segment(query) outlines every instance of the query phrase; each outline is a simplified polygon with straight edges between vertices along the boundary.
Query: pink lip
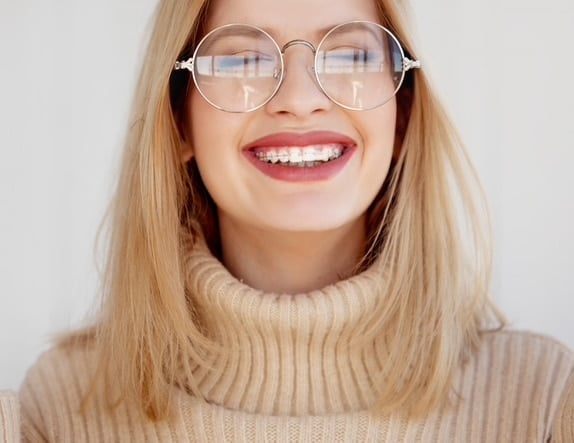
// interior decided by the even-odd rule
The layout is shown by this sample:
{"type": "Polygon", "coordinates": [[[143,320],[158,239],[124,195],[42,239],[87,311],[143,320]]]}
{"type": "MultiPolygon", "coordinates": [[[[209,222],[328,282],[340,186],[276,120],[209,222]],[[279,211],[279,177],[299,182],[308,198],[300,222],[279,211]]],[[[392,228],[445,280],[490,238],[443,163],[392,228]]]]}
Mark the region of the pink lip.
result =
{"type": "Polygon", "coordinates": [[[242,148],[242,152],[255,167],[264,174],[274,179],[293,182],[308,181],[321,181],[330,179],[342,170],[355,151],[357,144],[353,139],[339,133],[328,131],[314,131],[306,133],[278,133],[263,137],[252,142],[242,148]],[[255,152],[267,149],[286,147],[317,145],[323,144],[341,144],[344,148],[341,157],[314,167],[294,167],[282,165],[278,163],[272,164],[261,161],[255,156],[255,152]]]}

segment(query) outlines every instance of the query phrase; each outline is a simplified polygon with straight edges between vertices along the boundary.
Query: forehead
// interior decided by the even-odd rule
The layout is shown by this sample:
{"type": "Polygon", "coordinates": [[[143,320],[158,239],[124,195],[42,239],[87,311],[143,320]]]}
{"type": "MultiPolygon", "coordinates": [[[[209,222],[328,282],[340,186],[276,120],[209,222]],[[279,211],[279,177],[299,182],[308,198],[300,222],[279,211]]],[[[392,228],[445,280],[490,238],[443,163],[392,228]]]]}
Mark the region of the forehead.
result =
{"type": "Polygon", "coordinates": [[[380,21],[375,0],[213,0],[210,9],[210,15],[208,23],[209,30],[228,23],[242,23],[255,25],[288,38],[300,38],[304,35],[308,35],[322,29],[327,29],[333,26],[348,21],[355,20],[380,21]]]}

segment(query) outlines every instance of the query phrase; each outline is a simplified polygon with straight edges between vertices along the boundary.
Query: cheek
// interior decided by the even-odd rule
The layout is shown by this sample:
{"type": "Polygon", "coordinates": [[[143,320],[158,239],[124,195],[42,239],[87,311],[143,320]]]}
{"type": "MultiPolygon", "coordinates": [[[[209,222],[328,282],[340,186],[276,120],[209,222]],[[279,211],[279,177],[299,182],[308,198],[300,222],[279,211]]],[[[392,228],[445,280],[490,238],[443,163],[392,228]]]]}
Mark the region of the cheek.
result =
{"type": "Polygon", "coordinates": [[[216,109],[210,105],[195,91],[191,94],[188,121],[188,127],[191,135],[190,140],[194,154],[199,165],[208,161],[212,157],[223,154],[227,147],[232,146],[237,139],[239,129],[232,115],[216,109]]]}
{"type": "Polygon", "coordinates": [[[200,156],[205,146],[211,144],[210,138],[215,134],[211,126],[211,122],[214,122],[214,117],[210,108],[212,108],[199,94],[194,88],[190,95],[189,110],[187,121],[189,132],[191,135],[191,141],[195,154],[200,156]]]}
{"type": "Polygon", "coordinates": [[[225,189],[234,185],[233,181],[240,176],[242,134],[246,125],[245,116],[241,114],[232,114],[218,110],[206,102],[196,91],[191,95],[188,120],[188,127],[190,131],[190,142],[201,177],[210,195],[218,204],[221,194],[226,194],[225,189]]]}
{"type": "Polygon", "coordinates": [[[370,157],[387,158],[389,159],[394,156],[397,119],[397,109],[396,100],[393,99],[381,107],[372,111],[368,111],[364,114],[363,129],[364,141],[366,148],[366,155],[370,157]]]}
{"type": "Polygon", "coordinates": [[[365,148],[363,160],[363,169],[364,171],[362,188],[365,192],[366,199],[371,203],[375,198],[387,177],[392,158],[394,158],[397,150],[395,146],[396,118],[396,102],[393,100],[379,108],[368,112],[365,116],[363,129],[365,148]]]}

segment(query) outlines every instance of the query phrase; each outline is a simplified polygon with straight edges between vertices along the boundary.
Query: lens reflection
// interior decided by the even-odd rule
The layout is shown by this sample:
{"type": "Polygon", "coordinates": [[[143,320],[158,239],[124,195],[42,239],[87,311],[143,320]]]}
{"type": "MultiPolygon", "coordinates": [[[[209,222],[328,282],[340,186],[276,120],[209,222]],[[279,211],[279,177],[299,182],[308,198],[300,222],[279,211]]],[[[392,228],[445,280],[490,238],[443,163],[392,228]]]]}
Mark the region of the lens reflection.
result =
{"type": "Polygon", "coordinates": [[[282,67],[281,53],[277,45],[269,35],[257,28],[246,25],[229,25],[218,29],[207,35],[198,47],[194,59],[194,69],[193,74],[197,87],[206,100],[216,107],[231,112],[246,112],[257,108],[264,104],[276,91],[280,83],[282,67]]]}
{"type": "Polygon", "coordinates": [[[363,22],[352,22],[337,26],[327,34],[319,45],[316,56],[316,70],[317,80],[326,94],[335,102],[342,106],[350,109],[361,110],[371,109],[381,105],[393,97],[402,80],[402,51],[399,44],[389,32],[381,26],[373,23],[363,22]]]}
{"type": "MultiPolygon", "coordinates": [[[[207,101],[217,108],[231,112],[249,112],[262,106],[274,96],[282,82],[284,61],[281,49],[268,33],[252,25],[232,24],[220,27],[207,34],[197,47],[193,59],[193,77],[198,90],[207,101]]],[[[403,60],[404,56],[401,46],[394,36],[382,26],[375,23],[358,21],[338,25],[326,34],[315,51],[315,74],[319,87],[334,102],[347,109],[358,110],[372,109],[383,104],[392,98],[400,86],[404,76],[403,60]]],[[[314,51],[313,44],[302,40],[294,40],[284,45],[285,51],[295,42],[302,42],[314,51]]]]}

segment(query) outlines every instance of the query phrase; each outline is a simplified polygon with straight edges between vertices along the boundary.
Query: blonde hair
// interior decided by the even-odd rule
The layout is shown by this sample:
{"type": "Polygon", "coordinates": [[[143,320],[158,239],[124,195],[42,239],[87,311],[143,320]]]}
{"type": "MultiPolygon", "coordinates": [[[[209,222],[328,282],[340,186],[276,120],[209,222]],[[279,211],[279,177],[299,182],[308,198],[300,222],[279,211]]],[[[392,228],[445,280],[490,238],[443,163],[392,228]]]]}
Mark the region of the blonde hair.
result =
{"type": "MultiPolygon", "coordinates": [[[[217,345],[207,338],[185,289],[184,256],[197,237],[204,234],[213,251],[217,250],[215,221],[212,215],[213,204],[195,173],[181,163],[179,153],[183,135],[179,123],[182,111],[173,100],[172,66],[179,55],[201,35],[208,8],[208,0],[161,0],[136,93],[117,192],[112,209],[111,228],[102,313],[94,327],[69,336],[66,343],[93,343],[99,362],[92,389],[101,382],[106,388],[110,406],[121,400],[136,401],[151,419],[164,418],[172,402],[170,385],[186,384],[195,395],[201,396],[199,389],[179,377],[190,374],[189,362],[202,364],[217,345]]],[[[382,412],[400,409],[417,415],[427,413],[449,398],[454,372],[478,344],[481,332],[493,323],[502,324],[502,320],[488,299],[490,275],[490,245],[482,194],[473,169],[457,135],[430,86],[423,70],[412,73],[397,96],[398,109],[397,142],[392,167],[385,183],[369,211],[369,245],[362,268],[381,255],[386,265],[386,275],[380,278],[386,294],[367,329],[367,336],[386,334],[388,355],[377,409],[382,412]]],[[[403,6],[395,0],[379,0],[383,24],[392,30],[410,54],[415,56],[413,43],[409,38],[403,6]]]]}

